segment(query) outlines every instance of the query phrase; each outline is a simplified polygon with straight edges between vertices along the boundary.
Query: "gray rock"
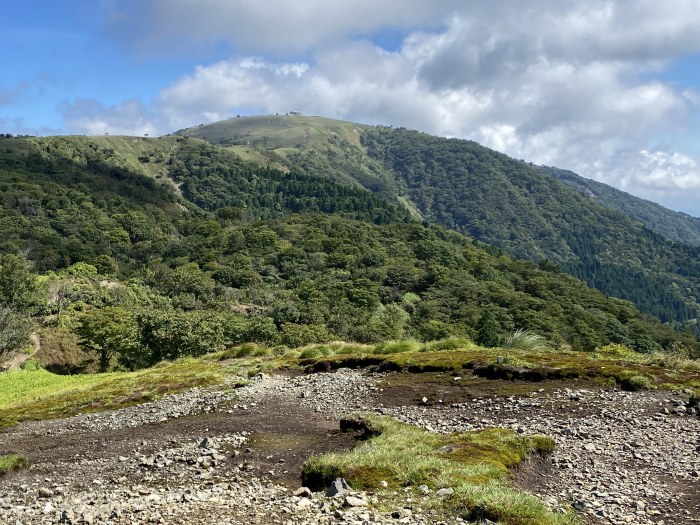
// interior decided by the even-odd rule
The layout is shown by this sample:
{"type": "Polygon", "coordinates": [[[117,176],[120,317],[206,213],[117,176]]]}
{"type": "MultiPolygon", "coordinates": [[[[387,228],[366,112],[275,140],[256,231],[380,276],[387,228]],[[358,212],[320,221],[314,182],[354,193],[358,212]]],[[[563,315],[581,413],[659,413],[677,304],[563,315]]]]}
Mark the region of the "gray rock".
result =
{"type": "Polygon", "coordinates": [[[312,491],[307,487],[300,487],[293,492],[293,495],[299,497],[311,497],[312,495],[312,491]]]}
{"type": "Polygon", "coordinates": [[[333,481],[326,491],[326,496],[332,497],[341,494],[341,495],[351,490],[350,486],[344,478],[338,478],[333,481]]]}
{"type": "Polygon", "coordinates": [[[204,437],[198,446],[203,449],[212,449],[217,448],[217,446],[214,440],[208,437],[204,437]]]}
{"type": "Polygon", "coordinates": [[[451,495],[454,493],[454,489],[450,487],[446,487],[448,488],[442,488],[437,491],[436,494],[439,497],[443,497],[451,495]]]}
{"type": "Polygon", "coordinates": [[[369,502],[365,499],[355,496],[349,495],[344,498],[344,507],[367,507],[369,502]]]}

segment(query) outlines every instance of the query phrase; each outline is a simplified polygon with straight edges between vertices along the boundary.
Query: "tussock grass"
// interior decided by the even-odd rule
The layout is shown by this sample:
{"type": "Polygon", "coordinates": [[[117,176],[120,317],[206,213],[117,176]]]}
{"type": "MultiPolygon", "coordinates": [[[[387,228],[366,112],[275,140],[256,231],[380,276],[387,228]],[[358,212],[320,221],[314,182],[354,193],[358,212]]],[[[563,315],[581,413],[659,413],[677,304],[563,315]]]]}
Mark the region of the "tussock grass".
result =
{"type": "Polygon", "coordinates": [[[6,475],[8,473],[13,471],[18,470],[24,467],[28,464],[28,460],[26,456],[21,455],[17,454],[12,454],[10,455],[0,455],[0,476],[6,475]]]}
{"type": "Polygon", "coordinates": [[[518,329],[514,333],[507,337],[503,345],[503,348],[510,349],[516,349],[528,351],[535,350],[545,350],[551,348],[545,338],[539,335],[524,330],[518,329]]]}
{"type": "Polygon", "coordinates": [[[390,341],[376,345],[373,349],[373,353],[378,354],[393,354],[407,352],[415,352],[421,350],[421,344],[413,340],[405,340],[401,341],[390,341]]]}
{"type": "Polygon", "coordinates": [[[611,344],[596,349],[591,356],[596,359],[619,359],[626,362],[663,367],[675,370],[694,372],[700,372],[700,359],[691,359],[685,352],[668,353],[656,352],[645,354],[634,351],[623,345],[617,344],[611,344]]]}
{"type": "Polygon", "coordinates": [[[205,386],[221,383],[223,379],[220,367],[213,363],[192,359],[184,359],[173,362],[162,363],[152,368],[133,372],[121,372],[65,376],[53,374],[44,370],[28,371],[16,371],[0,374],[0,426],[7,426],[18,421],[63,417],[82,412],[92,412],[123,407],[152,400],[166,393],[180,391],[197,386],[205,386]]]}
{"type": "Polygon", "coordinates": [[[421,505],[451,514],[458,513],[466,519],[490,519],[506,524],[529,525],[549,525],[573,523],[572,515],[555,515],[535,497],[518,492],[511,487],[509,470],[534,453],[547,454],[553,450],[554,442],[546,436],[526,437],[505,429],[496,428],[479,431],[444,435],[425,431],[417,427],[374,415],[362,415],[345,424],[350,428],[364,430],[368,439],[350,451],[311,457],[302,465],[302,478],[305,485],[318,489],[325,488],[335,477],[344,477],[354,488],[384,492],[386,497],[399,488],[426,485],[433,491],[421,500],[421,505]],[[450,487],[455,491],[445,499],[435,496],[437,489],[450,487]],[[389,485],[384,489],[381,482],[385,482],[389,485]]]}

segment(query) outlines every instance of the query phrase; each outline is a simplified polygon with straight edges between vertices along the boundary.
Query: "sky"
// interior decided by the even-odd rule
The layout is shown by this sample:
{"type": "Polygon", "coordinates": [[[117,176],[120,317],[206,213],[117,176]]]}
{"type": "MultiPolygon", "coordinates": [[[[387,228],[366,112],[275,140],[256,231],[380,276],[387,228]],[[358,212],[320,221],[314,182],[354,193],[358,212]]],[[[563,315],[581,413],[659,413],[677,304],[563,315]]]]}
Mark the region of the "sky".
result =
{"type": "Polygon", "coordinates": [[[406,127],[437,135],[470,139],[525,161],[567,169],[700,218],[700,2],[694,0],[304,0],[25,0],[5,3],[0,21],[0,132],[18,134],[160,134],[233,116],[294,111],[363,123],[406,127]]]}

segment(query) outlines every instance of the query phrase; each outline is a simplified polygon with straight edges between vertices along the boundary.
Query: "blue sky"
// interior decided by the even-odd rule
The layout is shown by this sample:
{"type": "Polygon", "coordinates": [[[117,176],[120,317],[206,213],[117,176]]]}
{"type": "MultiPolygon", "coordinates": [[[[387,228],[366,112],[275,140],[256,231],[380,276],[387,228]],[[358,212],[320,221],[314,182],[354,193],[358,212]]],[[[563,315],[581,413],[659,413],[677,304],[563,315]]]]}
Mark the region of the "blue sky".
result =
{"type": "Polygon", "coordinates": [[[0,132],[36,134],[101,133],[158,134],[243,113],[299,111],[355,121],[408,127],[440,135],[469,138],[518,158],[572,170],[681,211],[700,217],[700,3],[694,0],[651,1],[571,0],[491,1],[481,0],[306,0],[300,3],[281,0],[30,0],[5,6],[0,21],[0,132]]]}

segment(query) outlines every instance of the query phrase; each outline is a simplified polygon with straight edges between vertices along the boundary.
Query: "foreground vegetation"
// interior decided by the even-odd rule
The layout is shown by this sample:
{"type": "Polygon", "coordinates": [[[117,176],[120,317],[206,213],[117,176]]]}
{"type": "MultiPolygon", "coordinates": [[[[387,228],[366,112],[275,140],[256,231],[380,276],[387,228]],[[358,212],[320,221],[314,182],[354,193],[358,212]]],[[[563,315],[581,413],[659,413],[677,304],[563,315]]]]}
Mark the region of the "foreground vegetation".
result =
{"type": "Polygon", "coordinates": [[[0,477],[13,471],[18,470],[24,467],[28,464],[28,459],[26,456],[15,454],[8,455],[0,455],[0,477]]]}
{"type": "Polygon", "coordinates": [[[620,345],[606,345],[591,353],[556,350],[549,348],[484,348],[466,340],[454,338],[423,344],[412,341],[406,341],[368,346],[339,343],[328,345],[314,345],[301,350],[295,357],[295,362],[309,371],[331,370],[342,367],[371,366],[379,370],[417,373],[426,372],[471,372],[478,376],[493,379],[520,380],[533,382],[561,379],[593,381],[603,385],[615,385],[627,390],[639,390],[649,388],[674,389],[700,389],[700,361],[666,353],[640,354],[620,345]]]}
{"type": "Polygon", "coordinates": [[[411,340],[370,344],[335,342],[292,348],[283,345],[269,346],[248,343],[199,357],[165,361],[153,367],[133,372],[116,372],[97,374],[58,375],[42,369],[14,371],[0,374],[0,425],[10,425],[20,421],[63,417],[79,413],[112,409],[153,400],[165,394],[197,386],[219,385],[228,376],[238,377],[233,383],[245,384],[247,378],[258,373],[283,369],[322,371],[343,367],[365,366],[377,370],[417,373],[430,372],[456,372],[476,375],[489,379],[519,380],[526,382],[542,382],[559,379],[582,380],[603,385],[615,385],[630,390],[655,388],[666,389],[694,389],[700,392],[700,361],[664,353],[640,354],[620,345],[609,345],[588,353],[540,348],[485,348],[465,339],[451,338],[445,340],[423,343],[411,340]]]}
{"type": "Polygon", "coordinates": [[[390,499],[392,491],[408,487],[416,490],[424,484],[430,492],[420,500],[422,506],[437,508],[442,512],[459,515],[467,520],[480,520],[487,519],[513,525],[550,525],[576,522],[571,514],[555,514],[533,496],[514,490],[509,483],[509,468],[515,467],[532,454],[548,455],[554,448],[554,441],[544,436],[522,436],[512,431],[499,428],[445,435],[434,433],[384,417],[367,415],[340,422],[341,426],[364,432],[366,441],[348,452],[330,453],[308,459],[302,467],[302,479],[305,485],[317,489],[326,488],[330,482],[339,477],[345,478],[353,488],[378,492],[390,499]],[[437,496],[438,489],[452,489],[453,493],[437,496]]]}
{"type": "MultiPolygon", "coordinates": [[[[425,343],[407,340],[370,344],[334,342],[292,348],[282,345],[270,346],[247,343],[199,357],[166,361],[141,371],[98,374],[56,375],[41,369],[0,373],[0,427],[10,426],[20,421],[61,417],[128,406],[196,386],[220,386],[228,375],[230,385],[242,386],[256,373],[281,369],[324,370],[345,366],[370,366],[374,369],[414,373],[442,371],[465,375],[472,374],[507,383],[543,382],[564,378],[632,389],[652,388],[697,389],[700,393],[700,361],[666,353],[641,354],[621,345],[609,345],[588,353],[556,350],[541,346],[540,339],[521,333],[507,339],[508,347],[486,348],[461,337],[425,343]]],[[[410,488],[420,497],[421,505],[441,516],[458,515],[470,520],[487,519],[514,525],[562,525],[576,522],[571,514],[554,514],[537,499],[512,488],[510,470],[534,454],[547,454],[553,449],[553,440],[543,436],[524,436],[499,428],[449,435],[433,433],[383,417],[366,415],[341,422],[343,428],[362,433],[365,441],[350,451],[309,458],[302,468],[303,481],[311,487],[321,489],[337,477],[345,477],[354,488],[381,493],[383,502],[391,502],[394,491],[410,488]],[[438,493],[438,489],[452,488],[452,493],[438,493]],[[430,491],[425,495],[418,486],[426,485],[430,491]]],[[[0,471],[22,467],[27,458],[0,456],[0,471]]],[[[526,392],[540,387],[532,384],[526,392]]]]}
{"type": "Polygon", "coordinates": [[[0,428],[13,425],[22,421],[48,419],[70,416],[78,413],[95,412],[118,408],[151,401],[167,393],[172,393],[199,386],[208,386],[221,383],[223,376],[219,367],[209,362],[187,359],[163,364],[135,372],[117,372],[105,374],[84,374],[68,376],[54,374],[44,370],[24,371],[12,371],[0,375],[0,428]]]}

